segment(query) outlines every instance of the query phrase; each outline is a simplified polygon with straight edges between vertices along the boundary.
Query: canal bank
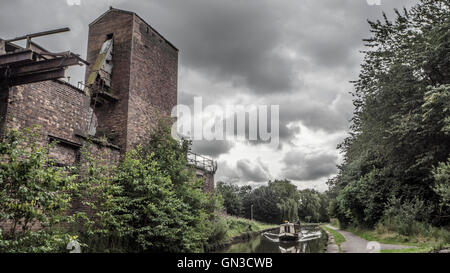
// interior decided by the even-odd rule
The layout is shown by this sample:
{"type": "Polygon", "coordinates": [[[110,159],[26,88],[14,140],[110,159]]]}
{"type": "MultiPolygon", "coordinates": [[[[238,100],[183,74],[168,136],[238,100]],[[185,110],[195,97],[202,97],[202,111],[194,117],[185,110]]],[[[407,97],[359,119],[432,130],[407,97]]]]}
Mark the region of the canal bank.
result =
{"type": "Polygon", "coordinates": [[[254,232],[246,233],[235,237],[228,243],[216,248],[216,249],[211,252],[222,253],[322,253],[326,250],[328,239],[328,237],[325,232],[321,229],[319,225],[316,224],[312,225],[303,225],[302,230],[306,238],[310,234],[316,233],[320,230],[320,236],[310,240],[302,240],[286,242],[271,239],[264,235],[264,233],[279,233],[279,227],[266,229],[254,232]]]}
{"type": "Polygon", "coordinates": [[[269,228],[257,231],[249,231],[233,237],[227,242],[211,245],[207,247],[206,252],[217,252],[223,249],[229,248],[230,246],[238,244],[247,242],[256,237],[266,232],[273,232],[278,230],[277,226],[276,228],[269,228]]]}

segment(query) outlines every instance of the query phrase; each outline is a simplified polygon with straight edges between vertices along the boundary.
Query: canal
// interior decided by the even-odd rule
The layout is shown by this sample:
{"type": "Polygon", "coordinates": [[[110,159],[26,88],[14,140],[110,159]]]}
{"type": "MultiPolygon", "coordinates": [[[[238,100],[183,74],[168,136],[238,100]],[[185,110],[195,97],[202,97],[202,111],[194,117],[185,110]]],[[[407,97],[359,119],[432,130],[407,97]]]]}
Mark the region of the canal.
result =
{"type": "Polygon", "coordinates": [[[307,239],[301,240],[294,242],[280,242],[262,234],[251,239],[250,241],[234,244],[224,249],[218,251],[218,253],[322,253],[327,244],[327,236],[322,233],[322,231],[317,228],[307,229],[302,231],[305,237],[312,236],[307,239]]]}

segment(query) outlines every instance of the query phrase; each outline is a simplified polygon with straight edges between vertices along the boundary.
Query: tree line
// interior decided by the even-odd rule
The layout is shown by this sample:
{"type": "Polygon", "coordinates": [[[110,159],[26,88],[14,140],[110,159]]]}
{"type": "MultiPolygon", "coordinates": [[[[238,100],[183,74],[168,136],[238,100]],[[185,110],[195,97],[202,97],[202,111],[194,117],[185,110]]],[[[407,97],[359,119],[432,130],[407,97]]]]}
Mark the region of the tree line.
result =
{"type": "Polygon", "coordinates": [[[339,174],[329,181],[331,202],[331,214],[340,220],[341,225],[353,225],[372,228],[381,224],[406,235],[412,234],[425,225],[441,226],[450,224],[450,9],[450,2],[446,0],[422,0],[411,9],[395,10],[395,19],[391,20],[384,14],[383,20],[369,21],[372,36],[365,40],[366,48],[359,78],[354,84],[355,89],[353,93],[355,110],[351,125],[350,135],[339,147],[344,156],[344,161],[339,167],[339,174]]]}
{"type": "Polygon", "coordinates": [[[327,194],[310,189],[304,190],[297,190],[297,187],[287,180],[276,180],[274,181],[269,181],[267,186],[258,187],[254,189],[250,186],[239,186],[222,182],[218,182],[216,186],[217,193],[221,195],[223,199],[224,208],[227,214],[251,219],[252,215],[255,220],[268,223],[279,224],[285,221],[296,222],[300,221],[305,222],[329,222],[328,209],[330,201],[327,194]]]}

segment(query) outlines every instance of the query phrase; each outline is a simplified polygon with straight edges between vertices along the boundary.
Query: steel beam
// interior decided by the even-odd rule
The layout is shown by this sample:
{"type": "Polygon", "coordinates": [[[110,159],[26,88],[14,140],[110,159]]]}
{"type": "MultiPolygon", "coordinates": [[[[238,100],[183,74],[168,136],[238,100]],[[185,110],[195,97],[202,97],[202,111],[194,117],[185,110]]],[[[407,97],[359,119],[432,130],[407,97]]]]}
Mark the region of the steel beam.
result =
{"type": "Polygon", "coordinates": [[[78,59],[74,57],[60,57],[58,58],[29,63],[16,67],[10,69],[10,74],[13,77],[22,74],[41,72],[44,72],[50,70],[54,70],[59,68],[63,68],[69,66],[78,65],[79,63],[78,59]]]}
{"type": "Polygon", "coordinates": [[[28,49],[32,50],[32,51],[37,53],[37,54],[41,55],[45,53],[49,53],[50,52],[41,46],[31,41],[30,43],[30,47],[28,49]]]}
{"type": "Polygon", "coordinates": [[[11,53],[0,55],[0,66],[5,65],[15,65],[27,62],[33,61],[35,57],[34,53],[30,50],[27,50],[23,51],[11,53]]]}
{"type": "Polygon", "coordinates": [[[13,77],[8,80],[8,84],[9,86],[13,86],[38,82],[50,80],[54,80],[62,78],[66,77],[65,76],[65,69],[61,68],[63,69],[60,69],[49,71],[31,74],[23,75],[24,76],[13,77]]]}
{"type": "Polygon", "coordinates": [[[62,28],[48,31],[40,32],[26,35],[17,37],[12,39],[6,40],[6,42],[13,42],[21,40],[34,38],[58,33],[70,31],[70,29],[66,27],[67,28],[62,28]]]}

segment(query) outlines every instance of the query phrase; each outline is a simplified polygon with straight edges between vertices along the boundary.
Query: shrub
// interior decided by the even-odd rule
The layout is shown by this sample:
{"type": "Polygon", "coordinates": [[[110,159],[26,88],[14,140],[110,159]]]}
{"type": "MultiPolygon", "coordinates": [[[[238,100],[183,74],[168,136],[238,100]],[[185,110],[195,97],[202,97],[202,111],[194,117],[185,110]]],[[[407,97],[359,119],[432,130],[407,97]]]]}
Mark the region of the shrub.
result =
{"type": "Polygon", "coordinates": [[[98,156],[92,155],[90,147],[92,145],[89,143],[81,149],[81,163],[78,170],[80,176],[77,182],[78,187],[72,192],[74,201],[75,199],[84,206],[84,210],[78,210],[74,215],[72,223],[70,227],[73,233],[79,234],[80,240],[83,244],[84,252],[124,252],[124,242],[119,229],[123,226],[123,221],[121,217],[116,217],[120,213],[121,205],[119,197],[122,191],[122,187],[113,181],[114,176],[117,169],[110,165],[98,156]]]}
{"type": "Polygon", "coordinates": [[[81,171],[87,175],[83,177],[82,189],[78,195],[85,197],[84,204],[90,208],[90,213],[79,213],[79,221],[82,225],[80,233],[84,243],[88,244],[88,250],[94,252],[202,252],[207,242],[219,239],[222,233],[220,224],[214,227],[215,218],[214,213],[220,207],[220,200],[203,192],[203,180],[197,178],[194,171],[187,166],[186,154],[189,147],[185,142],[181,143],[171,138],[169,129],[165,124],[161,124],[145,146],[139,146],[128,152],[117,168],[110,170],[95,160],[89,154],[86,158],[88,162],[87,170],[81,171]]]}
{"type": "Polygon", "coordinates": [[[41,230],[36,232],[28,232],[22,235],[15,238],[11,238],[7,239],[3,237],[0,229],[0,253],[57,253],[70,252],[66,248],[68,244],[73,238],[68,234],[64,232],[56,231],[41,230]]]}
{"type": "Polygon", "coordinates": [[[440,212],[440,216],[449,216],[450,212],[450,159],[445,163],[440,163],[438,167],[433,169],[433,176],[435,180],[435,184],[434,189],[435,193],[439,196],[440,202],[439,201],[440,212]]]}
{"type": "Polygon", "coordinates": [[[20,131],[15,129],[6,131],[4,138],[0,145],[0,224],[10,223],[11,228],[2,231],[0,248],[2,252],[53,252],[61,249],[60,247],[66,243],[66,236],[54,231],[59,226],[67,222],[69,218],[66,214],[66,210],[71,206],[71,197],[68,192],[77,187],[74,182],[75,176],[71,174],[71,169],[56,166],[49,156],[49,150],[55,145],[42,144],[37,127],[20,131]],[[33,225],[39,225],[42,230],[38,232],[31,232],[33,225]]]}
{"type": "Polygon", "coordinates": [[[393,197],[388,200],[387,208],[385,211],[384,222],[390,230],[396,231],[400,234],[406,236],[419,234],[423,234],[427,228],[425,224],[421,222],[428,217],[429,209],[425,206],[424,202],[418,199],[408,200],[403,202],[398,198],[393,197]]]}
{"type": "Polygon", "coordinates": [[[210,244],[214,244],[222,242],[226,240],[227,239],[226,235],[227,235],[228,228],[229,228],[226,220],[222,218],[218,218],[212,223],[210,237],[209,235],[208,242],[210,244]]]}

